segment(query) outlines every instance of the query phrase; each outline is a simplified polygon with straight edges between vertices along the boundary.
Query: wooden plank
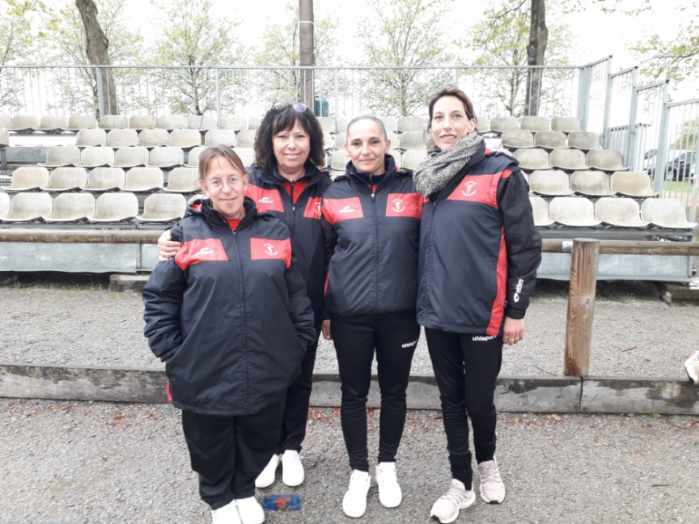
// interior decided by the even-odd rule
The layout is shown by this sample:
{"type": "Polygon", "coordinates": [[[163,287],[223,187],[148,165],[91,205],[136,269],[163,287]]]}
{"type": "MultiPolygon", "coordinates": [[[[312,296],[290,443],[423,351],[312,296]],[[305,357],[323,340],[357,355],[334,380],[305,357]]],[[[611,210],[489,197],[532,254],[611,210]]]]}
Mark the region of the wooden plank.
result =
{"type": "Polygon", "coordinates": [[[591,239],[576,239],[573,244],[567,314],[567,319],[564,362],[564,375],[584,377],[589,371],[590,352],[592,336],[592,329],[599,251],[599,241],[591,239]]]}

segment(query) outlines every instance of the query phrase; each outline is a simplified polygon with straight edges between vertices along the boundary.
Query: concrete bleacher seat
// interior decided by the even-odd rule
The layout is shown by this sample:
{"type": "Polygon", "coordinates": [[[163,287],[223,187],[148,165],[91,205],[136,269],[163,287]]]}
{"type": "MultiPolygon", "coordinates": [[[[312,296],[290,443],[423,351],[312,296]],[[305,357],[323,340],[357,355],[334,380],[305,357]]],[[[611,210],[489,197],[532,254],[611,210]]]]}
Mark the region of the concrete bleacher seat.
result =
{"type": "Polygon", "coordinates": [[[22,222],[39,220],[44,216],[50,216],[52,205],[52,198],[48,193],[42,192],[19,192],[11,199],[9,209],[6,216],[2,220],[5,222],[22,222]]]}
{"type": "Polygon", "coordinates": [[[93,195],[89,193],[79,192],[71,192],[69,193],[63,193],[57,196],[53,200],[51,214],[47,216],[43,216],[42,219],[47,222],[73,222],[88,219],[94,215],[95,209],[95,199],[93,195]]]}
{"type": "Polygon", "coordinates": [[[9,128],[10,130],[18,132],[30,132],[36,130],[40,128],[40,118],[38,115],[22,114],[17,114],[11,118],[9,128]]]}
{"type": "Polygon", "coordinates": [[[140,221],[147,222],[167,222],[175,220],[182,217],[185,212],[187,203],[184,197],[179,194],[155,193],[145,198],[143,214],[137,217],[140,221]]]}
{"type": "Polygon", "coordinates": [[[152,129],[143,129],[138,134],[138,145],[146,147],[153,147],[166,146],[170,145],[170,134],[166,129],[158,128],[154,128],[152,129]]]}
{"type": "Polygon", "coordinates": [[[126,172],[124,185],[121,189],[125,191],[138,192],[144,192],[162,189],[164,185],[164,176],[162,170],[157,167],[134,167],[126,172]]]}
{"type": "Polygon", "coordinates": [[[491,128],[493,132],[500,134],[505,131],[511,129],[520,129],[520,121],[516,118],[509,116],[499,116],[491,119],[491,128]]]}
{"type": "Polygon", "coordinates": [[[549,216],[549,206],[547,201],[541,197],[536,195],[529,195],[530,203],[532,207],[533,217],[535,226],[540,227],[546,227],[551,225],[554,223],[549,216]]]}
{"type": "MultiPolygon", "coordinates": [[[[163,168],[174,167],[184,165],[184,154],[181,148],[172,146],[162,146],[160,147],[155,147],[150,150],[149,159],[149,165],[163,168]]],[[[193,151],[198,148],[194,148],[193,151]]]]}
{"type": "Polygon", "coordinates": [[[529,180],[530,190],[534,193],[549,196],[563,196],[572,195],[573,191],[571,190],[569,176],[564,172],[560,170],[536,170],[529,174],[529,180]]]}
{"type": "Polygon", "coordinates": [[[114,150],[110,147],[97,147],[89,146],[82,149],[80,165],[83,167],[90,168],[105,166],[111,166],[114,161],[114,150]]]}
{"type": "Polygon", "coordinates": [[[124,129],[129,127],[128,117],[124,115],[102,115],[99,120],[99,124],[100,128],[105,129],[124,129]]]}
{"type": "Polygon", "coordinates": [[[0,128],[10,129],[11,125],[11,118],[8,114],[4,113],[0,113],[0,128]]]}
{"type": "Polygon", "coordinates": [[[161,115],[156,119],[156,123],[155,127],[168,130],[179,129],[183,129],[188,127],[188,119],[186,115],[178,114],[161,115]]]}
{"type": "Polygon", "coordinates": [[[9,144],[9,134],[7,129],[5,128],[0,127],[0,148],[3,147],[7,147],[9,144]]]}
{"type": "Polygon", "coordinates": [[[550,151],[557,148],[567,148],[567,138],[565,134],[559,131],[537,131],[534,138],[536,148],[537,147],[542,148],[550,151]]]}
{"type": "Polygon", "coordinates": [[[99,192],[117,190],[123,187],[125,179],[125,173],[122,168],[110,167],[99,167],[88,172],[87,180],[85,185],[82,189],[86,191],[90,191],[99,192]]]}
{"type": "Polygon", "coordinates": [[[241,130],[237,135],[236,139],[238,147],[254,147],[255,138],[255,134],[256,134],[254,130],[247,129],[245,130],[241,130]]]}
{"type": "Polygon", "coordinates": [[[624,166],[622,154],[614,150],[604,149],[593,149],[587,152],[587,164],[592,168],[609,172],[624,171],[628,169],[624,166]]]}
{"type": "Polygon", "coordinates": [[[600,221],[595,216],[593,203],[585,197],[567,197],[556,197],[551,200],[549,204],[549,215],[554,222],[567,226],[576,227],[593,227],[599,225],[600,221]]]}
{"type": "Polygon", "coordinates": [[[599,149],[601,146],[599,140],[599,134],[591,132],[581,131],[575,131],[568,134],[568,147],[582,150],[587,152],[592,149],[599,149]]]}
{"type": "Polygon", "coordinates": [[[514,152],[514,156],[518,161],[521,169],[528,171],[551,169],[551,165],[548,152],[540,148],[528,148],[526,149],[519,149],[514,152]]]}
{"type": "MultiPolygon", "coordinates": [[[[244,166],[247,167],[252,166],[256,161],[256,157],[254,148],[242,147],[236,147],[234,150],[241,160],[244,166]]],[[[196,161],[198,167],[198,154],[196,161]]]]}
{"type": "Polygon", "coordinates": [[[197,168],[183,167],[174,168],[169,174],[167,186],[165,189],[166,192],[182,193],[191,193],[200,190],[199,175],[197,168]]]}
{"type": "Polygon", "coordinates": [[[156,127],[156,120],[153,116],[149,115],[132,115],[129,119],[129,128],[136,130],[148,129],[156,127]]]}
{"type": "Polygon", "coordinates": [[[34,190],[38,189],[48,183],[49,175],[49,171],[45,167],[37,166],[23,166],[14,170],[11,179],[10,185],[4,188],[7,192],[16,192],[34,190]]]}
{"type": "Polygon", "coordinates": [[[191,114],[187,116],[188,121],[187,128],[192,129],[205,130],[214,129],[218,129],[218,124],[216,116],[211,114],[197,115],[191,114]]]}
{"type": "Polygon", "coordinates": [[[65,130],[69,129],[69,117],[66,115],[45,115],[41,117],[39,128],[41,131],[48,132],[61,132],[65,130]]]}
{"type": "Polygon", "coordinates": [[[560,131],[567,134],[572,132],[581,130],[580,124],[577,118],[573,117],[553,117],[551,121],[551,129],[555,131],[560,131]]]}
{"type": "Polygon", "coordinates": [[[627,196],[639,198],[653,197],[657,195],[651,187],[651,181],[649,176],[645,173],[625,171],[616,172],[611,175],[611,192],[627,196]]]}
{"type": "Polygon", "coordinates": [[[549,118],[540,116],[527,115],[521,117],[520,124],[522,129],[536,132],[547,131],[551,130],[551,121],[549,118]]]}
{"type": "Polygon", "coordinates": [[[81,155],[80,149],[76,146],[72,145],[60,145],[47,148],[47,161],[38,165],[45,167],[52,167],[75,166],[80,165],[81,155]]]}
{"type": "Polygon", "coordinates": [[[413,131],[418,131],[422,132],[427,128],[427,124],[426,119],[420,117],[410,116],[406,116],[404,117],[399,117],[397,121],[395,130],[402,133],[413,131]]]}
{"type": "Polygon", "coordinates": [[[242,116],[230,115],[219,115],[218,122],[218,129],[231,129],[237,131],[247,129],[247,118],[242,116]]]}
{"type": "MultiPolygon", "coordinates": [[[[187,154],[187,160],[184,165],[187,167],[198,167],[199,163],[199,155],[208,148],[205,146],[197,146],[189,151],[187,154]]],[[[235,152],[238,152],[237,148],[235,152]]]]}
{"type": "Polygon", "coordinates": [[[98,122],[94,115],[74,113],[69,116],[69,121],[68,126],[70,130],[92,129],[98,127],[98,122]]]}
{"type": "Polygon", "coordinates": [[[508,129],[503,131],[501,135],[502,146],[511,150],[534,147],[534,138],[531,131],[522,129],[508,129]]]}
{"type": "Polygon", "coordinates": [[[571,185],[573,190],[577,193],[588,196],[608,196],[613,194],[610,188],[610,179],[609,175],[602,171],[584,170],[574,172],[571,176],[571,185]]]}
{"type": "Polygon", "coordinates": [[[652,225],[665,228],[680,229],[695,229],[698,224],[687,220],[685,206],[679,199],[672,198],[645,199],[641,206],[641,217],[652,225]]]}
{"type": "Polygon", "coordinates": [[[331,156],[329,166],[331,170],[338,172],[344,172],[346,168],[347,162],[349,161],[349,157],[344,149],[338,149],[333,152],[331,156]]]}
{"type": "Polygon", "coordinates": [[[80,147],[97,146],[107,146],[107,134],[105,130],[100,128],[93,128],[91,129],[80,129],[76,136],[76,146],[80,147]]]}
{"type": "Polygon", "coordinates": [[[640,228],[645,227],[649,224],[640,218],[640,208],[638,202],[632,198],[618,197],[601,197],[595,204],[595,212],[598,219],[605,224],[617,227],[625,227],[640,228]]]}
{"type": "Polygon", "coordinates": [[[134,129],[112,129],[107,135],[107,145],[112,148],[127,147],[135,146],[139,145],[139,137],[137,131],[134,129]]]}
{"type": "Polygon", "coordinates": [[[81,167],[59,167],[50,172],[48,183],[40,188],[40,190],[53,192],[77,190],[85,185],[87,181],[87,173],[85,169],[81,167]]]}
{"type": "Polygon", "coordinates": [[[418,149],[426,147],[426,138],[424,130],[419,130],[417,131],[407,131],[400,134],[397,137],[398,144],[393,144],[397,147],[404,150],[417,148],[418,149]]]}
{"type": "Polygon", "coordinates": [[[0,191],[0,219],[5,218],[9,212],[10,204],[10,198],[8,194],[4,191],[0,191]]]}
{"type": "Polygon", "coordinates": [[[550,161],[553,167],[568,171],[583,170],[588,170],[585,155],[582,151],[574,149],[554,149],[549,155],[550,161]]]}
{"type": "Polygon", "coordinates": [[[424,147],[420,148],[413,148],[405,150],[402,154],[400,158],[399,163],[400,167],[407,169],[414,170],[424,161],[427,159],[427,149],[424,147]]]}
{"type": "Polygon", "coordinates": [[[323,116],[318,116],[317,119],[321,126],[322,130],[326,133],[333,134],[337,132],[337,125],[335,117],[323,116]]]}
{"type": "MultiPolygon", "coordinates": [[[[170,135],[170,145],[185,149],[189,149],[201,145],[201,135],[200,131],[193,129],[188,129],[184,128],[182,129],[173,129],[170,135]]],[[[231,133],[235,134],[232,130],[231,133]]]]}
{"type": "Polygon", "coordinates": [[[212,147],[221,145],[231,147],[236,147],[236,132],[231,129],[217,129],[215,130],[210,130],[206,133],[204,143],[207,147],[212,147]]]}
{"type": "Polygon", "coordinates": [[[492,132],[491,123],[491,118],[482,117],[477,119],[476,126],[476,131],[480,134],[486,134],[492,132]]]}
{"type": "Polygon", "coordinates": [[[134,193],[128,192],[114,192],[112,193],[104,193],[97,198],[95,208],[95,213],[90,222],[100,223],[101,222],[119,222],[135,218],[138,214],[139,206],[138,199],[134,193]]]}
{"type": "Polygon", "coordinates": [[[149,162],[149,152],[146,147],[138,146],[131,147],[124,147],[118,148],[115,152],[114,162],[112,164],[113,167],[129,168],[131,167],[146,166],[149,162]]]}

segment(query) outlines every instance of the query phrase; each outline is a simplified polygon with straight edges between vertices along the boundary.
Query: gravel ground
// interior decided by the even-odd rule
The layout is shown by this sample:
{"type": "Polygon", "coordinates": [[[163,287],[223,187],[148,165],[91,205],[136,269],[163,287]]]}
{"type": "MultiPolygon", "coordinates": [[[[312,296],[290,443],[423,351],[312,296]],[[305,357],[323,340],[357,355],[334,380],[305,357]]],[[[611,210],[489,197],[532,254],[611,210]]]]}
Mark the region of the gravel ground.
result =
{"type": "MultiPolygon", "coordinates": [[[[19,285],[0,287],[0,301],[3,318],[3,343],[0,349],[0,362],[69,366],[92,366],[161,368],[160,362],[152,356],[142,335],[142,300],[137,292],[108,292],[105,278],[46,275],[22,276],[19,285]]],[[[696,348],[699,337],[699,303],[675,303],[670,306],[660,301],[655,286],[649,283],[633,282],[629,283],[600,283],[598,288],[593,335],[591,373],[597,376],[685,378],[681,363],[696,348]]],[[[506,350],[502,376],[558,376],[562,375],[567,296],[567,283],[540,281],[538,292],[527,314],[527,335],[524,342],[506,350]]],[[[337,369],[332,343],[321,341],[315,370],[320,373],[336,373],[337,369]]],[[[413,362],[413,374],[432,374],[424,337],[422,335],[413,362]]]]}
{"type": "MultiPolygon", "coordinates": [[[[0,400],[0,414],[5,424],[0,436],[0,457],[4,468],[0,481],[0,523],[68,524],[79,523],[208,523],[208,508],[198,499],[196,477],[191,471],[179,424],[179,413],[170,406],[139,406],[119,404],[0,400]]],[[[699,418],[677,417],[558,416],[508,415],[500,416],[498,457],[508,488],[508,498],[500,507],[479,503],[462,513],[458,522],[539,523],[584,523],[695,522],[699,511],[696,483],[699,460],[699,418]]],[[[405,500],[399,509],[389,510],[380,507],[374,486],[370,493],[368,510],[363,522],[410,523],[427,522],[430,505],[447,486],[449,476],[441,421],[435,411],[409,412],[398,468],[405,500]]],[[[351,521],[341,515],[340,502],[349,475],[337,410],[313,410],[304,455],[308,482],[297,491],[303,498],[303,512],[268,513],[267,523],[339,523],[351,521]]],[[[371,456],[375,454],[378,417],[375,411],[369,417],[371,456]]],[[[260,494],[295,492],[279,483],[260,494]]]]}

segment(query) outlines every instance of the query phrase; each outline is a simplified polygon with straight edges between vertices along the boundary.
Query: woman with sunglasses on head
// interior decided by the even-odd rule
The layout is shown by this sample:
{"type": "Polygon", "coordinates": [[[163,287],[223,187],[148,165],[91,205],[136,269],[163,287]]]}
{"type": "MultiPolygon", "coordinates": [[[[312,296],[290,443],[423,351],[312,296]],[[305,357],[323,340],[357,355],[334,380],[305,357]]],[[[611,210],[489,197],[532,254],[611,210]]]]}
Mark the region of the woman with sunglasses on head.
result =
{"type": "Polygon", "coordinates": [[[199,473],[199,495],[211,507],[213,524],[261,524],[265,519],[264,510],[255,498],[255,479],[278,444],[279,429],[282,422],[286,392],[302,362],[307,348],[318,341],[312,311],[303,279],[295,266],[289,228],[277,218],[258,212],[254,202],[244,195],[249,178],[238,156],[227,146],[208,148],[201,154],[199,168],[201,189],[205,196],[191,205],[181,222],[170,231],[182,244],[174,260],[161,261],[153,270],[143,293],[145,304],[145,333],[152,351],[165,362],[173,404],[182,410],[182,427],[190,454],[192,469],[199,473]]]}
{"type": "Polygon", "coordinates": [[[423,199],[415,190],[411,172],[398,169],[394,160],[388,153],[390,146],[383,123],[372,115],[354,118],[347,127],[346,150],[350,158],[344,175],[335,179],[323,196],[323,218],[330,228],[328,249],[330,258],[325,289],[327,319],[323,321],[323,336],[334,339],[342,388],[341,424],[352,470],[348,488],[343,498],[342,509],[347,516],[358,518],[365,513],[370,483],[367,443],[367,423],[366,402],[370,384],[372,362],[376,353],[381,400],[379,449],[376,473],[380,504],[390,508],[398,506],[403,498],[397,479],[395,462],[406,416],[406,391],[412,358],[419,336],[419,329],[415,317],[419,223],[423,199]]]}
{"type": "Polygon", "coordinates": [[[429,104],[429,130],[435,147],[428,159],[419,166],[414,175],[417,190],[427,198],[422,214],[417,309],[418,322],[425,327],[429,352],[440,393],[452,478],[448,491],[433,504],[430,514],[443,523],[455,522],[460,510],[473,504],[476,498],[472,488],[472,471],[467,418],[471,422],[480,482],[479,489],[482,500],[489,503],[501,503],[505,497],[505,489],[495,457],[496,437],[495,383],[501,366],[503,344],[517,344],[524,336],[524,317],[535,282],[536,271],[541,259],[541,240],[534,227],[527,184],[515,160],[508,155],[487,150],[483,140],[476,132],[476,116],[470,99],[459,89],[447,88],[434,95],[429,104]]]}
{"type": "MultiPolygon", "coordinates": [[[[255,142],[256,163],[250,169],[247,194],[255,203],[259,212],[272,214],[280,218],[290,228],[292,244],[300,271],[305,280],[315,317],[316,329],[319,335],[323,306],[323,286],[327,264],[323,228],[321,224],[321,196],[330,183],[329,175],[322,169],[325,160],[322,129],[315,115],[302,103],[275,106],[266,113],[257,132],[255,142]]],[[[256,486],[261,489],[270,486],[275,482],[276,471],[281,462],[283,483],[292,487],[302,484],[306,476],[299,454],[305,435],[318,337],[307,352],[300,373],[288,390],[282,430],[277,448],[256,480],[256,486]]],[[[180,244],[168,241],[165,234],[159,242],[161,257],[173,256],[180,244]]]]}

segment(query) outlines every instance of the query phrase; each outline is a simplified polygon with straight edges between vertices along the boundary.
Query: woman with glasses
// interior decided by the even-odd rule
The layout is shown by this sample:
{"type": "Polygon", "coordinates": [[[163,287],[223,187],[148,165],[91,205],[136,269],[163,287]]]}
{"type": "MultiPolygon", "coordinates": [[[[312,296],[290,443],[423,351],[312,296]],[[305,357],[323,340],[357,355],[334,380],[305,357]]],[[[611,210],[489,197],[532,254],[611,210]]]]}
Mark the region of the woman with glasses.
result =
{"type": "Polygon", "coordinates": [[[328,236],[329,268],[325,286],[327,319],[323,321],[323,335],[334,340],[342,388],[341,423],[352,472],[341,507],[347,516],[357,518],[365,513],[371,480],[368,463],[366,402],[370,384],[372,362],[376,353],[381,400],[379,450],[375,474],[380,504],[391,509],[402,502],[402,492],[397,478],[395,461],[406,417],[406,391],[412,358],[419,336],[419,328],[415,316],[419,226],[423,198],[415,191],[411,172],[399,169],[389,151],[390,145],[383,123],[374,116],[354,118],[347,127],[346,150],[350,158],[344,175],[335,179],[323,196],[323,217],[330,230],[328,236]]]}
{"type": "Polygon", "coordinates": [[[534,227],[527,184],[515,160],[508,155],[487,150],[483,140],[476,132],[476,118],[472,103],[460,89],[448,88],[436,94],[429,103],[429,130],[435,147],[428,159],[419,166],[414,175],[416,188],[426,199],[421,225],[417,319],[425,327],[429,352],[440,393],[452,478],[449,490],[434,503],[430,514],[443,523],[455,522],[460,510],[472,505],[476,498],[472,488],[472,471],[467,419],[471,422],[480,482],[480,497],[487,503],[501,503],[505,497],[505,489],[495,457],[496,439],[496,413],[493,401],[496,380],[501,366],[503,344],[517,344],[524,336],[524,318],[542,254],[540,238],[534,227]]]}
{"type": "MultiPolygon", "coordinates": [[[[246,194],[254,202],[259,212],[277,216],[290,228],[292,245],[299,269],[305,281],[315,317],[316,332],[320,334],[320,323],[324,306],[323,286],[327,264],[323,228],[321,224],[321,196],[330,183],[329,175],[323,169],[325,158],[322,128],[311,110],[301,103],[275,106],[266,113],[257,131],[255,142],[256,162],[249,170],[249,182],[246,194]]],[[[270,487],[275,481],[276,470],[282,465],[282,483],[294,487],[304,483],[305,473],[299,454],[305,435],[318,337],[315,342],[310,346],[303,361],[300,373],[287,391],[282,428],[277,449],[255,481],[258,488],[270,487]]],[[[159,241],[161,258],[174,257],[181,244],[168,240],[167,231],[159,241]]]]}

